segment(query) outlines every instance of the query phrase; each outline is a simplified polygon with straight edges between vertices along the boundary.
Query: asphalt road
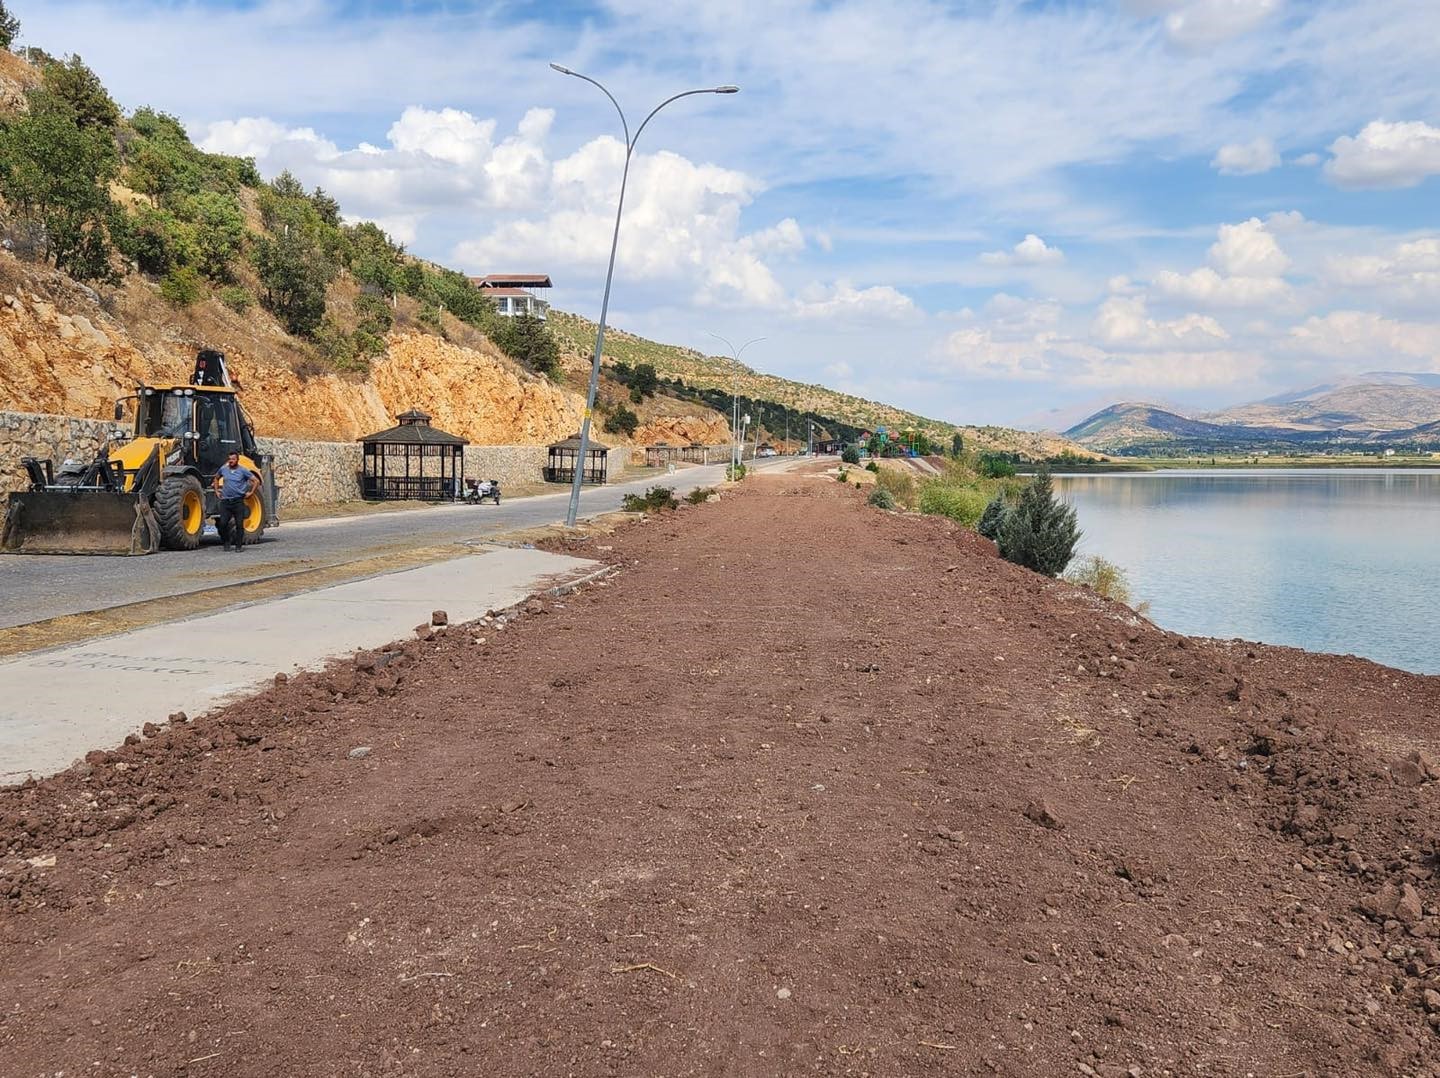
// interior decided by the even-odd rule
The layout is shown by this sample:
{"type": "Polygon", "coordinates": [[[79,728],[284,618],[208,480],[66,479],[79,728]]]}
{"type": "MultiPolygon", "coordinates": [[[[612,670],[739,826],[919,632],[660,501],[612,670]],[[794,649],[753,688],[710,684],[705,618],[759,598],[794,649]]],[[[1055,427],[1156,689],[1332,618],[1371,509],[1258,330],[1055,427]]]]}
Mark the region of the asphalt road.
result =
{"type": "MultiPolygon", "coordinates": [[[[66,615],[102,610],[117,606],[315,569],[417,548],[479,540],[504,532],[561,522],[568,506],[568,488],[566,492],[513,500],[498,506],[445,505],[400,512],[285,523],[239,555],[225,553],[216,540],[193,552],[166,551],[142,557],[0,556],[0,629],[66,615]]],[[[639,480],[582,491],[581,516],[595,515],[620,509],[622,495],[661,483],[683,494],[696,487],[716,485],[724,480],[724,464],[682,469],[672,476],[650,474],[639,480]]],[[[761,468],[783,466],[793,457],[757,462],[761,468]]]]}

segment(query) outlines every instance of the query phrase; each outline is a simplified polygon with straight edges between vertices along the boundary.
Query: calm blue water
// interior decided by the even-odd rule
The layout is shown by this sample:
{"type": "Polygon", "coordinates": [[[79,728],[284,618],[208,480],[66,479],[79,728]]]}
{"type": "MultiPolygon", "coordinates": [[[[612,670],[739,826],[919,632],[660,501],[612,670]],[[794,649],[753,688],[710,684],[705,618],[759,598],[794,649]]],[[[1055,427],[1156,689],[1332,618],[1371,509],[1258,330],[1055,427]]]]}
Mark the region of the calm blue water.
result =
{"type": "Polygon", "coordinates": [[[1198,470],[1055,477],[1057,493],[1075,506],[1083,533],[1081,553],[1102,555],[1126,569],[1136,601],[1150,601],[1152,621],[1185,634],[1256,640],[1327,652],[1355,654],[1418,673],[1440,673],[1440,470],[1198,470]]]}

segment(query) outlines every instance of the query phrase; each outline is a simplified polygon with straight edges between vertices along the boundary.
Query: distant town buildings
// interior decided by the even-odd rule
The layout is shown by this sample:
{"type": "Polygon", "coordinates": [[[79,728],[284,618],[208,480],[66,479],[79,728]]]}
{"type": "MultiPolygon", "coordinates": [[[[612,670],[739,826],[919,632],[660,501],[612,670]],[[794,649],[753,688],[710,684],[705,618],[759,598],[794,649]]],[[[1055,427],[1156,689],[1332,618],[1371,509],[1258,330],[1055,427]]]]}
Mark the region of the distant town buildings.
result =
{"type": "Polygon", "coordinates": [[[497,313],[507,317],[529,315],[543,320],[547,317],[549,304],[532,294],[531,289],[554,287],[547,274],[490,274],[485,276],[471,278],[471,282],[494,301],[497,313]]]}

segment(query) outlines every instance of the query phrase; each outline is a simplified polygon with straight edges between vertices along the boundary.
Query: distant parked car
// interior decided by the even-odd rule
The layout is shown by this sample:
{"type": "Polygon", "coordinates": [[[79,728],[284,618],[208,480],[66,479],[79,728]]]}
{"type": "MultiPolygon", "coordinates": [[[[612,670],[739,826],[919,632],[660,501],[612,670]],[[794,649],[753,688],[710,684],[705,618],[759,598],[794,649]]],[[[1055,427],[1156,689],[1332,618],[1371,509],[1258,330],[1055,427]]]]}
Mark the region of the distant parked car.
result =
{"type": "Polygon", "coordinates": [[[757,456],[762,457],[773,457],[779,455],[776,449],[767,447],[761,449],[757,452],[757,456]]]}

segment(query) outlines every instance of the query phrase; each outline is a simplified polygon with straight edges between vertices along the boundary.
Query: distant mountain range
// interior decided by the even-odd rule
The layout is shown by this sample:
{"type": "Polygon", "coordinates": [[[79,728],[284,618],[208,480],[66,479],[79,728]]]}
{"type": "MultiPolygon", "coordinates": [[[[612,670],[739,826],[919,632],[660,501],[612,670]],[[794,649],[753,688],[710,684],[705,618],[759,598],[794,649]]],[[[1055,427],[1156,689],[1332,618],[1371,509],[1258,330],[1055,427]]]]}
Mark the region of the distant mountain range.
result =
{"type": "Polygon", "coordinates": [[[1372,372],[1338,382],[1281,394],[1252,403],[1191,417],[1148,403],[1119,403],[1097,412],[1065,432],[1065,436],[1090,449],[1116,454],[1132,455],[1327,448],[1440,450],[1440,375],[1426,373],[1372,372]]]}

